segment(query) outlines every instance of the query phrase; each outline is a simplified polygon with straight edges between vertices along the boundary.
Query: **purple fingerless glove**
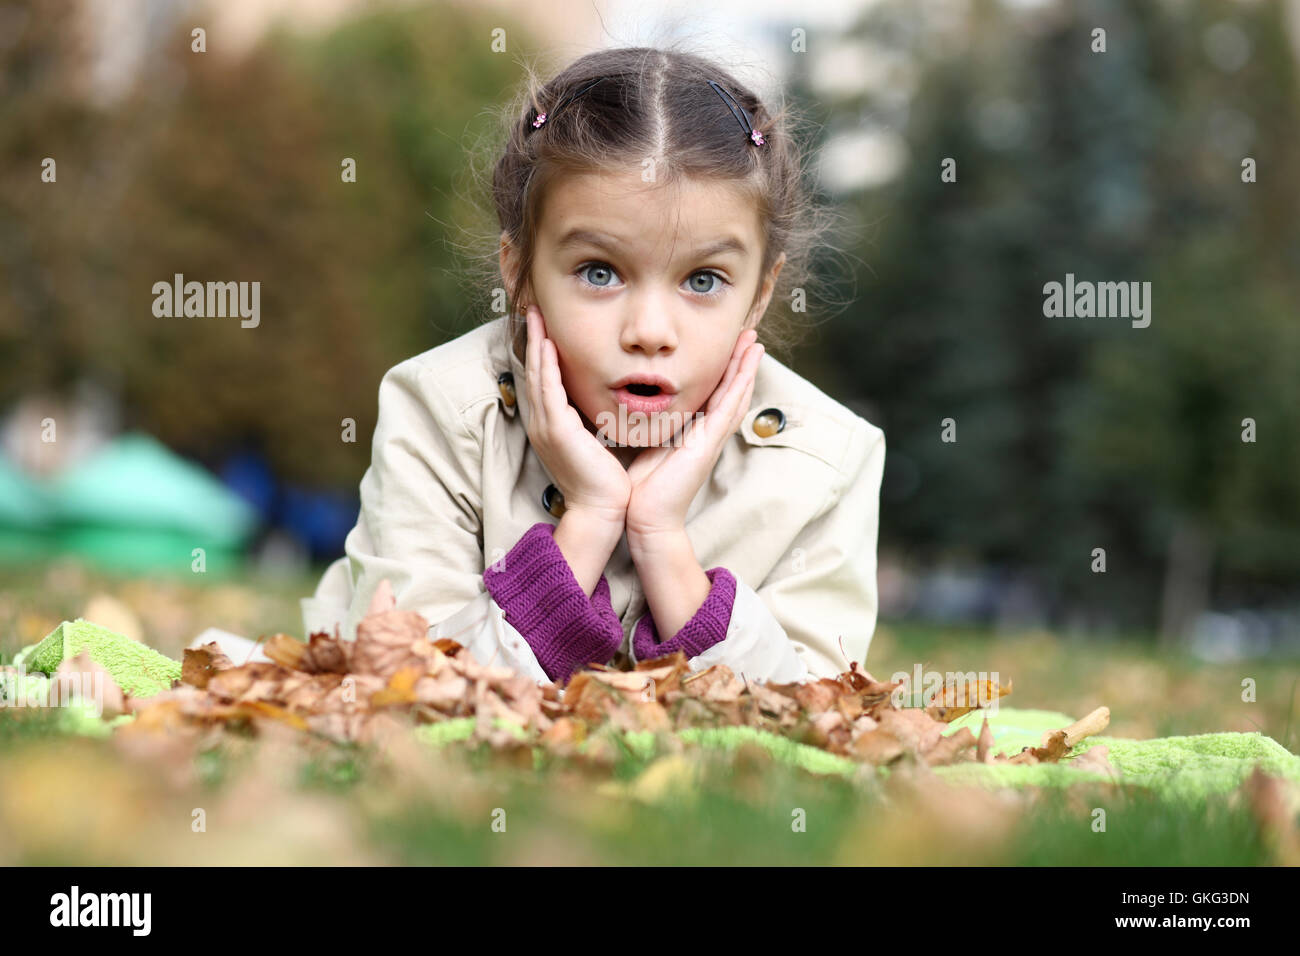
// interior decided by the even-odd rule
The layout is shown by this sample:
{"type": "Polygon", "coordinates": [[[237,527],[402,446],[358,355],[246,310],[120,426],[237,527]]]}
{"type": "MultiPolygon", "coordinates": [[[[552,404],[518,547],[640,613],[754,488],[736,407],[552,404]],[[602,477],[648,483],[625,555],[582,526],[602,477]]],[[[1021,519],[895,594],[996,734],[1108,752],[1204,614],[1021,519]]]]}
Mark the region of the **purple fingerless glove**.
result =
{"type": "Polygon", "coordinates": [[[507,621],[525,638],[545,673],[557,684],[564,684],[574,671],[590,663],[608,663],[623,641],[622,625],[612,608],[608,581],[603,573],[590,600],[554,540],[554,526],[544,521],[531,526],[502,561],[503,569],[490,565],[483,574],[485,586],[503,612],[507,621]]]}
{"type": "Polygon", "coordinates": [[[650,613],[646,613],[637,624],[633,637],[633,650],[637,662],[668,656],[680,650],[691,659],[724,639],[728,631],[736,593],[736,579],[725,567],[715,567],[705,572],[712,586],[703,604],[691,619],[668,641],[660,643],[658,630],[650,613]]]}

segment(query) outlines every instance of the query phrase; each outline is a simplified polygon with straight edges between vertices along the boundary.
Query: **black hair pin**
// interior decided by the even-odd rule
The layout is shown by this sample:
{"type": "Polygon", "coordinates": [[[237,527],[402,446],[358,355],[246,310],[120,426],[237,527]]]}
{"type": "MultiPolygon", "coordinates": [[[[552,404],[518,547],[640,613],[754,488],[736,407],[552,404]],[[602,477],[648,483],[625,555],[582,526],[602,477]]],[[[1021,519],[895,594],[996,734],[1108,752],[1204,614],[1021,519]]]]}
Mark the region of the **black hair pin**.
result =
{"type": "Polygon", "coordinates": [[[765,145],[765,139],[761,131],[754,128],[748,114],[733,97],[718,84],[710,79],[709,84],[724,101],[754,144],[760,146],[765,145]]]}
{"type": "Polygon", "coordinates": [[[531,125],[534,129],[539,128],[548,121],[548,116],[553,118],[557,114],[566,106],[585,94],[606,78],[602,76],[595,79],[570,94],[554,108],[548,112],[537,113],[531,125]]]}

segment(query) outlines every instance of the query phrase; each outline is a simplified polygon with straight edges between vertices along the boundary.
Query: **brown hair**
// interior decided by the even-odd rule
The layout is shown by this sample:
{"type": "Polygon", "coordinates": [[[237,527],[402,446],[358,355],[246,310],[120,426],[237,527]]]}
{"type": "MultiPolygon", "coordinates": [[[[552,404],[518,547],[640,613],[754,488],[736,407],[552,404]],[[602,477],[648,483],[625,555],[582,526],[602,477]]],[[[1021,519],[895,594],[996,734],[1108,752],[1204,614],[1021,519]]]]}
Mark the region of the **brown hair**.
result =
{"type": "MultiPolygon", "coordinates": [[[[491,254],[481,257],[492,273],[488,286],[497,285],[501,234],[508,236],[517,253],[518,274],[504,276],[509,342],[523,362],[526,323],[519,313],[534,258],[539,214],[546,189],[560,174],[638,168],[646,157],[654,158],[656,178],[674,182],[683,177],[733,182],[757,208],[765,245],[759,286],[783,251],[787,255],[770,302],[787,302],[796,287],[808,294],[812,279],[809,260],[812,249],[828,246],[825,235],[834,217],[813,201],[811,188],[805,183],[805,155],[794,136],[800,118],[788,103],[773,111],[727,70],[699,55],[670,48],[626,47],[587,53],[545,83],[527,66],[528,82],[504,111],[505,143],[494,148],[490,188],[499,228],[492,233],[491,254]],[[728,105],[708,81],[719,83],[744,109],[767,142],[756,147],[728,105]],[[603,77],[601,81],[556,112],[567,97],[603,77]],[[531,125],[538,113],[550,114],[542,128],[531,125]]],[[[759,340],[770,349],[786,352],[799,339],[792,310],[781,309],[776,318],[760,317],[759,340]]]]}

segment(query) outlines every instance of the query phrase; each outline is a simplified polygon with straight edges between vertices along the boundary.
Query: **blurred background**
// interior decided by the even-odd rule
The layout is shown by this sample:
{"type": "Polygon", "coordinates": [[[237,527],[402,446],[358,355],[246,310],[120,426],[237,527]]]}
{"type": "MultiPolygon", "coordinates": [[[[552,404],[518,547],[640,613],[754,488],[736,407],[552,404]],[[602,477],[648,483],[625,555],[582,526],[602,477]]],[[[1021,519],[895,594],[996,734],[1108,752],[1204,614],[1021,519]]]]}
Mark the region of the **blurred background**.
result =
{"type": "MultiPolygon", "coordinates": [[[[942,648],[1028,640],[1019,664],[1080,681],[1082,655],[1125,661],[1109,693],[1155,704],[1177,692],[1177,662],[1296,662],[1300,648],[1300,2],[948,2],[907,0],[686,4],[253,0],[10,0],[0,3],[0,561],[0,650],[8,654],[79,614],[174,653],[208,625],[251,635],[300,630],[297,597],[308,595],[357,518],[357,486],[369,462],[379,380],[388,367],[490,320],[491,290],[467,280],[498,232],[473,178],[526,62],[557,68],[593,48],[684,40],[719,56],[766,95],[782,87],[815,123],[816,183],[856,238],[817,263],[839,306],[806,316],[806,341],[780,359],[883,429],[888,442],[879,538],[881,612],[869,669],[942,658],[942,648]],[[243,329],[238,318],[157,318],[153,286],[178,274],[195,281],[261,281],[260,326],[243,329]],[[1045,318],[1043,285],[1076,279],[1152,283],[1151,326],[1134,329],[1126,318],[1045,318]],[[940,180],[944,159],[956,159],[956,182],[940,180]],[[356,182],[341,179],[344,158],[356,160],[356,182]]],[[[1115,730],[1169,730],[1132,712],[1115,730]]],[[[1291,723],[1285,687],[1273,702],[1291,723]]]]}

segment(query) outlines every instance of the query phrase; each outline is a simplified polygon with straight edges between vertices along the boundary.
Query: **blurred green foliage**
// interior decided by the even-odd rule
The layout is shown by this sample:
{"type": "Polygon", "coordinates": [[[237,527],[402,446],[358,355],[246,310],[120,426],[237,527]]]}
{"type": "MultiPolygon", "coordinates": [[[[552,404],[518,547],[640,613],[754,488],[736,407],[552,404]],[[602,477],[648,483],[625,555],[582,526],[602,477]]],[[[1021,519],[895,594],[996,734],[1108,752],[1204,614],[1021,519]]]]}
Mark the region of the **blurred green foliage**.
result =
{"type": "Polygon", "coordinates": [[[472,12],[444,6],[380,11],[360,16],[318,39],[277,31],[236,61],[216,49],[192,54],[186,25],[150,56],[128,98],[98,111],[60,83],[78,72],[70,2],[46,18],[36,17],[1,65],[8,79],[0,158],[8,174],[0,203],[15,206],[3,229],[6,318],[0,331],[0,402],[10,402],[33,387],[67,388],[78,373],[118,382],[134,422],[185,454],[210,461],[241,439],[261,445],[282,477],[308,485],[355,488],[369,460],[379,377],[395,363],[482,322],[490,289],[469,302],[462,290],[455,251],[476,219],[466,174],[466,149],[491,127],[473,124],[483,107],[511,91],[518,68],[512,57],[489,52],[490,24],[472,12]],[[155,318],[152,285],[178,273],[190,281],[261,281],[261,323],[255,330],[223,318],[155,318]],[[59,185],[43,189],[33,174],[46,154],[58,158],[59,185]],[[356,443],[340,441],[345,417],[356,420],[356,443]],[[342,181],[344,158],[356,160],[356,183],[342,181]]]}
{"type": "MultiPolygon", "coordinates": [[[[842,40],[864,44],[862,57],[892,64],[894,80],[850,96],[811,92],[808,66],[833,38],[812,34],[808,54],[789,54],[793,95],[824,121],[824,133],[873,127],[900,135],[908,156],[896,178],[837,201],[864,236],[854,249],[853,301],[790,359],[797,369],[884,428],[889,442],[879,546],[920,565],[946,557],[1032,568],[1057,611],[1119,626],[1180,628],[1209,603],[1293,601],[1300,564],[1300,224],[1300,99],[1294,42],[1282,2],[1157,4],[1106,0],[1023,9],[984,0],[970,5],[955,24],[946,5],[894,1],[874,5],[842,40]],[[1080,280],[1152,282],[1152,325],[1136,330],[1124,319],[1045,318],[1042,285],[1070,273],[1080,280]],[[1108,574],[1091,573],[1092,550],[1107,549],[1108,574]],[[1241,182],[1243,157],[1258,161],[1258,183],[1241,182]],[[957,421],[957,444],[938,440],[945,418],[957,421]],[[940,181],[943,158],[957,160],[957,182],[940,181]],[[1241,442],[1242,419],[1256,421],[1258,443],[1241,442]],[[1107,51],[1092,51],[1095,26],[1107,29],[1107,51]]],[[[78,374],[120,383],[131,420],[185,454],[210,462],[240,440],[261,444],[284,479],[354,489],[368,463],[379,379],[387,368],[486,320],[490,290],[465,270],[489,251],[495,218],[471,190],[471,165],[495,131],[492,115],[521,81],[519,29],[506,56],[490,52],[490,23],[469,9],[440,4],[362,12],[318,35],[273,33],[237,60],[218,50],[192,55],[186,26],[165,37],[126,98],[98,107],[84,98],[85,41],[70,27],[74,1],[24,2],[25,26],[0,54],[0,407],[36,388],[67,388],[78,374]],[[261,327],[247,331],[234,319],[160,319],[151,314],[153,282],[186,279],[261,281],[261,327]],[[58,188],[38,182],[44,156],[58,158],[58,188]],[[344,157],[357,160],[357,183],[340,181],[344,157]],[[356,420],[356,443],[339,441],[343,418],[356,420]]]]}
{"type": "Polygon", "coordinates": [[[1161,626],[1176,633],[1209,602],[1294,602],[1300,570],[1300,240],[1300,122],[1300,77],[1283,4],[1098,2],[1021,10],[993,2],[974,3],[959,31],[943,30],[938,5],[888,2],[869,10],[852,38],[902,59],[916,75],[916,93],[903,104],[890,86],[823,107],[827,117],[900,132],[909,155],[898,178],[862,194],[852,216],[870,227],[855,255],[862,262],[853,309],[825,330],[819,363],[834,391],[867,400],[890,441],[882,505],[882,543],[926,564],[943,555],[1032,567],[1060,610],[1071,608],[1115,627],[1161,626]],[[1151,325],[1136,329],[1124,318],[1046,318],[1043,285],[1071,274],[1081,281],[1151,281],[1151,325]],[[1108,574],[1091,573],[1092,549],[1106,548],[1108,574]],[[1242,182],[1242,160],[1249,155],[1258,163],[1258,182],[1242,182]],[[957,443],[939,441],[943,419],[956,421],[957,443]],[[941,162],[956,159],[957,182],[941,182],[941,162]],[[1093,52],[1094,27],[1107,30],[1107,51],[1093,52]],[[1240,440],[1247,417],[1256,423],[1257,443],[1240,440]]]}

